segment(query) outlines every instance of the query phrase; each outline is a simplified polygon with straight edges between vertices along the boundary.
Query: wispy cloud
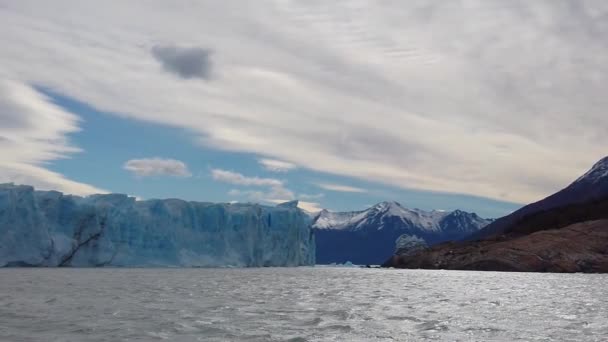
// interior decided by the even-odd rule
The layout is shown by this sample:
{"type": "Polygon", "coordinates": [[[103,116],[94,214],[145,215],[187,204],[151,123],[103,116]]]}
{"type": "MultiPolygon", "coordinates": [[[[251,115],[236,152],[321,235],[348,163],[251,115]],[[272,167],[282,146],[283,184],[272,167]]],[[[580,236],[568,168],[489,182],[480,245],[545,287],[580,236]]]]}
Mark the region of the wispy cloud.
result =
{"type": "Polygon", "coordinates": [[[290,190],[282,186],[272,186],[267,190],[263,191],[259,190],[249,190],[231,189],[228,193],[229,196],[236,197],[242,197],[246,199],[251,202],[261,202],[280,203],[296,199],[294,193],[290,190]]]}
{"type": "Polygon", "coordinates": [[[364,193],[368,191],[366,189],[350,186],[337,184],[325,183],[316,183],[317,186],[323,189],[332,191],[343,192],[360,193],[364,193]]]}
{"type": "Polygon", "coordinates": [[[324,209],[319,203],[313,202],[299,201],[298,203],[298,207],[312,213],[315,213],[320,211],[324,209]]]}
{"type": "Polygon", "coordinates": [[[69,143],[68,135],[79,130],[78,124],[79,120],[77,116],[55,105],[52,101],[28,84],[18,81],[5,79],[0,81],[0,182],[11,182],[32,185],[40,189],[51,189],[73,194],[82,195],[106,192],[100,188],[68,179],[61,174],[47,169],[46,164],[50,161],[65,158],[81,150],[69,143]]]}
{"type": "Polygon", "coordinates": [[[211,173],[214,180],[234,185],[247,186],[253,186],[267,188],[262,190],[251,190],[231,189],[228,193],[229,196],[236,197],[241,197],[251,202],[258,202],[275,203],[278,199],[282,202],[293,200],[296,197],[293,191],[285,187],[284,181],[278,179],[270,178],[251,177],[245,176],[237,172],[218,169],[212,169],[211,173]]]}
{"type": "Polygon", "coordinates": [[[166,159],[155,157],[157,158],[132,159],[126,162],[123,167],[138,177],[161,176],[189,177],[193,176],[185,163],[181,161],[173,159],[166,159]]]}
{"type": "Polygon", "coordinates": [[[240,190],[238,189],[233,189],[229,190],[227,194],[230,196],[240,196],[244,193],[240,190]]]}
{"type": "Polygon", "coordinates": [[[285,172],[293,170],[297,168],[295,164],[279,160],[263,158],[258,160],[259,164],[265,169],[269,171],[276,172],[285,172]]]}
{"type": "Polygon", "coordinates": [[[301,194],[303,193],[297,195],[298,198],[303,200],[320,199],[325,197],[325,195],[324,193],[314,194],[301,194]]]}
{"type": "Polygon", "coordinates": [[[295,199],[295,195],[291,190],[287,189],[281,185],[282,186],[271,186],[268,191],[253,190],[249,190],[231,189],[228,193],[228,195],[233,196],[241,196],[245,195],[252,201],[261,201],[269,199],[280,198],[284,199],[287,201],[295,199]]]}
{"type": "Polygon", "coordinates": [[[251,186],[264,186],[279,187],[283,185],[283,181],[276,179],[271,178],[249,177],[237,172],[219,169],[212,169],[211,172],[212,178],[217,181],[236,185],[251,186]]]}

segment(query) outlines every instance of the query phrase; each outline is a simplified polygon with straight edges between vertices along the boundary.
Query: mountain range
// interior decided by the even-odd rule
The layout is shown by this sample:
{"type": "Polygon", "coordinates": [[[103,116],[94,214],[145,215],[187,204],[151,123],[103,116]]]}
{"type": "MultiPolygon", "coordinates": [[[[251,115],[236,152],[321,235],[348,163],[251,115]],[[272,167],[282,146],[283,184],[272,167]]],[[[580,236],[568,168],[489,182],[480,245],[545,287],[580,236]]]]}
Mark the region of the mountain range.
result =
{"type": "Polygon", "coordinates": [[[396,202],[386,202],[379,203],[365,210],[348,212],[331,212],[327,210],[323,210],[314,216],[312,226],[315,231],[317,250],[316,256],[318,264],[343,263],[348,261],[358,264],[379,264],[385,261],[395,247],[396,241],[400,236],[406,235],[422,239],[426,244],[431,245],[444,241],[464,238],[489,224],[491,220],[484,219],[475,214],[457,210],[449,212],[436,210],[428,211],[407,208],[396,202]]]}
{"type": "Polygon", "coordinates": [[[599,161],[587,172],[564,189],[540,201],[527,205],[511,214],[501,218],[467,237],[464,241],[441,244],[407,256],[395,255],[385,263],[385,266],[413,268],[471,269],[482,270],[525,271],[578,272],[608,272],[608,156],[599,161]]]}

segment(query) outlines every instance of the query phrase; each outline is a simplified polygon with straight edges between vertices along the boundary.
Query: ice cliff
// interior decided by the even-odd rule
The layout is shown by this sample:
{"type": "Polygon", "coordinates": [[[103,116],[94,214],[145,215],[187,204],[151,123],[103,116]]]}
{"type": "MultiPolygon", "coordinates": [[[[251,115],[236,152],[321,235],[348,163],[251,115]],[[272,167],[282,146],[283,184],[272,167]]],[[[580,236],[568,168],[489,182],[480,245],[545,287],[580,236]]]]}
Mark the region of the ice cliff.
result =
{"type": "Polygon", "coordinates": [[[162,266],[211,267],[234,266],[244,267],[313,265],[315,261],[315,242],[309,219],[303,212],[292,205],[282,205],[271,207],[254,204],[222,204],[191,202],[175,199],[138,201],[134,198],[119,194],[97,195],[82,197],[67,195],[54,191],[35,191],[31,186],[0,184],[0,266],[162,266]]]}

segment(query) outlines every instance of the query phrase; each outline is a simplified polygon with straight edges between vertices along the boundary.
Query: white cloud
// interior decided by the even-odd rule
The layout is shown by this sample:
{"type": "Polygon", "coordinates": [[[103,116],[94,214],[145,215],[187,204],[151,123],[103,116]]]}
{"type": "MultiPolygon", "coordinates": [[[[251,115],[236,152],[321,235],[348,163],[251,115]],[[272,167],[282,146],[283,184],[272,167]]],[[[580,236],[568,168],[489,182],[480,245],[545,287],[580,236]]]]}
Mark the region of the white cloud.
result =
{"type": "Polygon", "coordinates": [[[161,176],[189,177],[193,176],[185,163],[181,161],[173,159],[151,158],[146,158],[142,159],[132,159],[126,162],[123,167],[138,177],[161,176]]]}
{"type": "MultiPolygon", "coordinates": [[[[440,2],[418,1],[383,3],[354,1],[324,2],[257,1],[249,4],[238,2],[196,2],[183,6],[165,3],[108,1],[93,7],[89,2],[59,0],[50,2],[11,1],[0,6],[1,76],[44,86],[116,115],[188,129],[200,135],[200,142],[208,146],[287,160],[304,168],[410,188],[472,194],[501,199],[526,202],[555,191],[577,177],[606,153],[608,121],[605,91],[608,87],[608,47],[605,43],[608,3],[600,1],[512,1],[440,2]],[[189,81],[162,70],[150,50],[155,46],[171,46],[176,44],[213,52],[213,77],[205,81],[189,81]]],[[[62,156],[66,151],[39,151],[62,156]]]]}
{"type": "Polygon", "coordinates": [[[281,203],[295,199],[294,193],[290,190],[282,186],[271,186],[268,190],[264,191],[258,190],[247,190],[231,189],[228,193],[229,196],[236,197],[242,197],[246,198],[249,202],[268,202],[275,203],[278,199],[281,203]]]}
{"type": "Polygon", "coordinates": [[[259,159],[258,161],[266,170],[274,172],[287,172],[296,169],[297,167],[295,164],[279,160],[263,158],[264,159],[259,159]]]}
{"type": "Polygon", "coordinates": [[[90,185],[70,180],[58,173],[45,169],[45,164],[53,160],[64,158],[80,150],[69,143],[67,135],[79,130],[78,125],[78,117],[53,104],[48,98],[30,86],[21,82],[6,79],[0,81],[0,182],[11,182],[30,185],[43,190],[57,190],[78,195],[85,195],[95,193],[102,193],[106,191],[90,185]]]}
{"type": "Polygon", "coordinates": [[[298,203],[298,207],[312,213],[316,213],[324,209],[318,204],[320,203],[313,202],[299,201],[298,203]]]}
{"type": "Polygon", "coordinates": [[[228,193],[229,196],[238,196],[242,195],[242,191],[238,189],[231,189],[228,193]]]}
{"type": "Polygon", "coordinates": [[[236,197],[243,197],[252,202],[258,202],[275,203],[276,199],[281,199],[281,202],[289,201],[295,199],[295,194],[284,186],[284,181],[271,178],[248,177],[236,172],[218,169],[211,169],[212,178],[215,180],[235,185],[266,187],[266,190],[249,190],[231,189],[228,193],[229,196],[236,197]]]}
{"type": "Polygon", "coordinates": [[[236,185],[251,186],[263,186],[280,187],[283,185],[283,181],[277,179],[269,178],[252,177],[248,177],[236,172],[219,169],[212,169],[211,172],[212,178],[217,181],[236,185]]]}
{"type": "Polygon", "coordinates": [[[316,199],[320,199],[325,197],[325,195],[324,193],[320,193],[318,194],[298,194],[297,198],[298,197],[300,199],[307,200],[316,199]]]}
{"type": "Polygon", "coordinates": [[[38,190],[55,190],[76,195],[85,195],[107,193],[107,191],[88,184],[83,183],[71,180],[59,173],[51,171],[43,167],[34,165],[30,165],[22,163],[11,163],[3,161],[0,165],[0,183],[4,183],[9,182],[17,184],[21,184],[34,186],[38,190]]]}
{"type": "Polygon", "coordinates": [[[275,199],[284,199],[291,200],[295,199],[295,197],[294,193],[290,190],[284,187],[280,186],[281,187],[272,187],[268,193],[266,194],[266,198],[275,199]]]}
{"type": "Polygon", "coordinates": [[[317,183],[316,185],[321,188],[327,190],[341,192],[362,193],[364,193],[368,191],[365,189],[360,188],[356,187],[337,184],[325,183],[317,183]]]}
{"type": "MultiPolygon", "coordinates": [[[[231,189],[228,193],[228,196],[244,198],[249,202],[278,204],[291,201],[297,198],[304,199],[318,199],[324,197],[324,194],[309,195],[303,194],[296,195],[291,191],[282,185],[280,186],[271,186],[267,191],[231,189]]],[[[323,209],[318,202],[303,201],[299,200],[297,206],[309,212],[315,213],[323,209]]]]}

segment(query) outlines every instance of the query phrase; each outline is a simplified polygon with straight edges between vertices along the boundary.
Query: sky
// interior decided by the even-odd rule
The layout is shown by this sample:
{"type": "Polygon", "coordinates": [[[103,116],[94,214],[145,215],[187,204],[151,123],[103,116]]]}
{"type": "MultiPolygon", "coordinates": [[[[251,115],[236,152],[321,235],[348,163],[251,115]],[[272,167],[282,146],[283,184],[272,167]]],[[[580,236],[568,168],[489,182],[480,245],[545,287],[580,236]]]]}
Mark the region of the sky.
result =
{"type": "Polygon", "coordinates": [[[237,0],[215,1],[0,1],[1,42],[0,57],[0,180],[81,195],[108,192],[126,193],[144,199],[170,197],[201,201],[278,203],[298,198],[303,209],[359,210],[383,200],[395,200],[410,208],[475,211],[485,217],[498,217],[565,187],[608,153],[608,96],[608,3],[604,1],[560,0],[519,1],[338,1],[237,0]]]}

